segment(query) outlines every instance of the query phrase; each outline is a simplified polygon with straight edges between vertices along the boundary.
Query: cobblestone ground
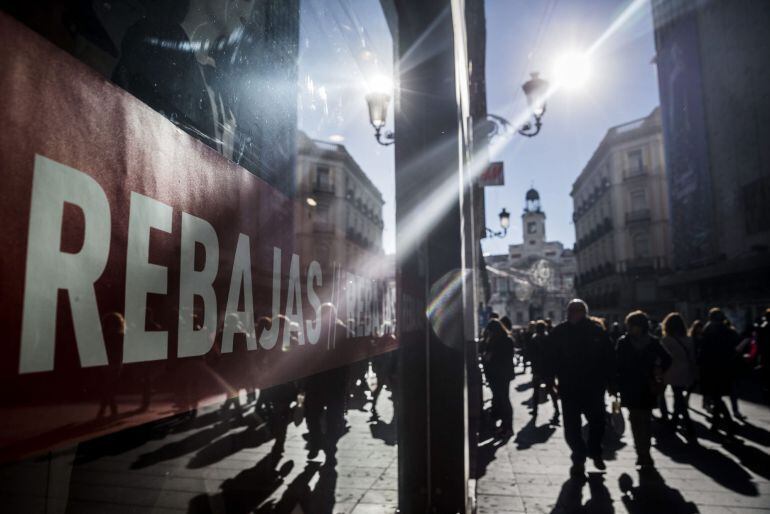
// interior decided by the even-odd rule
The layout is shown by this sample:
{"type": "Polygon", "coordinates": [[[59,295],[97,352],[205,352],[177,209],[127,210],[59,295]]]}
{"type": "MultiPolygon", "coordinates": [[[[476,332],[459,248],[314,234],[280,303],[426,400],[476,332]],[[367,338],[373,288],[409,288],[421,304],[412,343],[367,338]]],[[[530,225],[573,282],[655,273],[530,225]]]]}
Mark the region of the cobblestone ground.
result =
{"type": "Polygon", "coordinates": [[[656,423],[653,456],[659,474],[640,475],[635,468],[635,457],[629,426],[622,438],[607,437],[605,443],[606,473],[600,473],[587,464],[588,480],[584,481],[569,480],[570,458],[561,427],[548,424],[553,412],[550,402],[540,405],[537,423],[533,423],[525,402],[532,397],[531,375],[517,375],[511,387],[516,435],[503,446],[482,440],[479,454],[478,511],[483,514],[542,513],[670,513],[739,514],[770,513],[770,408],[743,401],[739,406],[748,420],[740,426],[737,443],[724,444],[707,430],[707,421],[701,407],[701,397],[694,394],[691,400],[691,414],[696,424],[701,447],[690,448],[675,434],[656,423]]]}

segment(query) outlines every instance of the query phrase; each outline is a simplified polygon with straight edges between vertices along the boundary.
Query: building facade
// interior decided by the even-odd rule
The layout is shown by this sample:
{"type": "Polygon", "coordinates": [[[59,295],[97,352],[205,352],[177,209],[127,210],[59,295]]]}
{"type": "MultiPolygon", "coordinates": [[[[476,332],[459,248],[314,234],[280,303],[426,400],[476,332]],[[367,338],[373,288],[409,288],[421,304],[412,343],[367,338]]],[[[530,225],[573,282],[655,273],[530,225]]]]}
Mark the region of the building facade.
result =
{"type": "Polygon", "coordinates": [[[384,225],[383,214],[384,199],[381,193],[352,157],[344,145],[312,139],[300,131],[298,141],[296,165],[295,239],[300,255],[312,255],[321,265],[323,271],[331,274],[334,264],[344,270],[358,275],[376,278],[383,254],[382,239],[384,225]]]}
{"type": "Polygon", "coordinates": [[[655,0],[653,4],[658,73],[670,197],[674,272],[662,282],[677,301],[677,308],[692,318],[703,317],[709,307],[717,305],[726,309],[733,322],[741,328],[770,302],[770,158],[766,142],[770,140],[770,97],[763,86],[770,81],[770,40],[766,35],[770,22],[770,10],[763,0],[694,2],[655,0]]]}
{"type": "Polygon", "coordinates": [[[576,233],[577,294],[587,301],[594,313],[613,321],[620,321],[629,310],[641,308],[656,317],[662,316],[670,306],[659,289],[659,276],[671,268],[671,243],[669,229],[669,209],[660,111],[657,107],[650,115],[609,129],[592,156],[574,183],[571,191],[574,207],[573,219],[576,233]]]}
{"type": "Polygon", "coordinates": [[[486,256],[486,259],[492,293],[490,304],[493,310],[502,316],[508,316],[515,325],[523,325],[533,320],[548,318],[557,323],[565,318],[567,302],[574,297],[574,279],[576,271],[576,264],[573,251],[565,248],[561,242],[546,240],[546,215],[541,206],[539,194],[535,189],[530,189],[526,194],[524,211],[522,215],[522,243],[511,245],[507,254],[486,256]]]}

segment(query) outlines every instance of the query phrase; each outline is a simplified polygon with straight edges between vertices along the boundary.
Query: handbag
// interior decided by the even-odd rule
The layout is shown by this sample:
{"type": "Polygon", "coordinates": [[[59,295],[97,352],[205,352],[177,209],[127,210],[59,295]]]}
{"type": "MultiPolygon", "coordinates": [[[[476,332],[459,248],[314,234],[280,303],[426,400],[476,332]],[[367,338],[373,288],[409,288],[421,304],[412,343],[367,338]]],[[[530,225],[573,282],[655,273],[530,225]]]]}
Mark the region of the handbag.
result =
{"type": "Polygon", "coordinates": [[[620,403],[616,398],[612,403],[611,407],[610,420],[610,424],[613,431],[619,438],[624,434],[625,430],[625,421],[621,409],[620,403]]]}

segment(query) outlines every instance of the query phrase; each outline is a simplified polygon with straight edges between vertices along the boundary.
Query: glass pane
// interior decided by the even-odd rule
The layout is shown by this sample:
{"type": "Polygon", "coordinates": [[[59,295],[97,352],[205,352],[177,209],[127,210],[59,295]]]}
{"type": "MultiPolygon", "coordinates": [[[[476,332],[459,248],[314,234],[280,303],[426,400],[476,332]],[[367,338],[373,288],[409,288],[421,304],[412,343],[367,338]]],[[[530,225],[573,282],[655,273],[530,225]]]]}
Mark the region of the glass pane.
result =
{"type": "MultiPolygon", "coordinates": [[[[116,0],[61,6],[55,2],[11,7],[0,15],[3,68],[11,71],[1,86],[18,131],[2,140],[3,154],[12,147],[21,157],[12,161],[2,192],[26,192],[14,218],[2,241],[28,241],[17,261],[28,274],[8,282],[8,319],[21,321],[19,354],[3,363],[2,386],[25,394],[4,397],[0,419],[2,503],[10,512],[348,512],[355,507],[393,513],[397,499],[395,264],[394,146],[378,144],[368,115],[367,95],[375,85],[393,98],[393,37],[380,1],[330,3],[319,0],[249,0],[194,2],[116,0]]],[[[383,106],[383,143],[393,122],[393,103],[383,106]]]]}

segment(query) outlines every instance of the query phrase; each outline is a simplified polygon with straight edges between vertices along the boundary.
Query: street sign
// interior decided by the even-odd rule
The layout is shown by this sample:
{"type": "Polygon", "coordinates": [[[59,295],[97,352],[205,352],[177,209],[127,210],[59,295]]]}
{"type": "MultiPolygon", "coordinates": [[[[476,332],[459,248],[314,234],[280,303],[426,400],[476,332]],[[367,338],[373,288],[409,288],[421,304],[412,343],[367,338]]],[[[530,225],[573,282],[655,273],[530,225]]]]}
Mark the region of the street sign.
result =
{"type": "Polygon", "coordinates": [[[492,186],[500,186],[504,185],[504,164],[501,160],[497,162],[491,162],[479,178],[479,185],[483,187],[492,186]]]}

